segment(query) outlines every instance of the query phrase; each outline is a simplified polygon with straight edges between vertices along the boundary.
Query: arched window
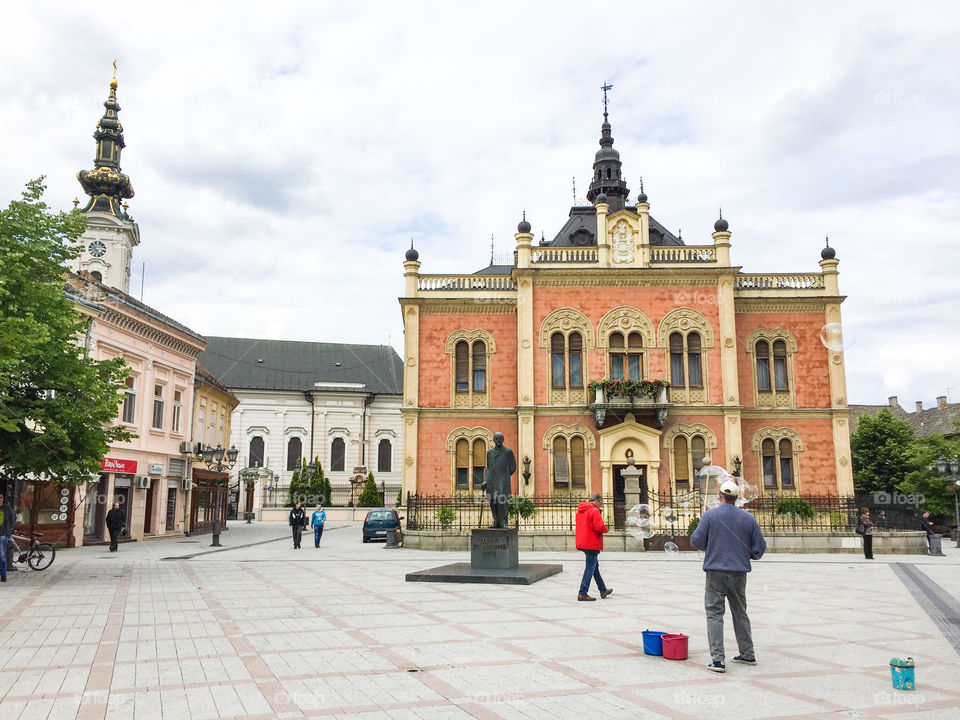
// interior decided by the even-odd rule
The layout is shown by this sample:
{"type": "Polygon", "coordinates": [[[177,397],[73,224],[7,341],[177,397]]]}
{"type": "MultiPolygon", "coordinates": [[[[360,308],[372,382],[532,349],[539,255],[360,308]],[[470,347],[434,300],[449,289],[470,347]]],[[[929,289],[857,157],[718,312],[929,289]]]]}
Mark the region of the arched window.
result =
{"type": "Polygon", "coordinates": [[[473,443],[473,452],[472,459],[474,490],[479,490],[485,479],[486,455],[486,445],[483,439],[475,439],[473,443]]]}
{"type": "Polygon", "coordinates": [[[583,388],[583,338],[579,332],[571,332],[568,337],[558,331],[551,335],[551,385],[554,389],[577,388],[583,388]]]}
{"type": "Polygon", "coordinates": [[[484,342],[478,340],[473,343],[472,350],[472,366],[473,388],[474,392],[485,392],[486,386],[486,347],[484,342]]]}
{"type": "Polygon", "coordinates": [[[626,379],[625,369],[626,365],[625,356],[625,344],[624,337],[620,332],[610,334],[609,338],[610,368],[610,376],[612,380],[622,380],[626,379]]]}
{"type": "Polygon", "coordinates": [[[626,380],[637,381],[643,379],[643,339],[640,333],[632,332],[625,338],[623,333],[615,332],[610,335],[608,343],[610,360],[610,377],[614,380],[626,380]]]}
{"type": "Polygon", "coordinates": [[[765,488],[777,488],[776,463],[776,444],[772,439],[768,438],[763,440],[761,447],[762,463],[763,483],[765,488]]]}
{"type": "Polygon", "coordinates": [[[480,490],[485,477],[486,453],[486,445],[483,439],[478,438],[471,441],[465,438],[457,439],[455,456],[456,468],[456,477],[455,481],[456,489],[464,491],[475,490],[480,490]]]}
{"type": "Polygon", "coordinates": [[[330,467],[331,471],[337,471],[342,472],[345,468],[345,442],[343,438],[337,437],[332,440],[331,447],[330,467]]]}
{"type": "Polygon", "coordinates": [[[264,464],[264,439],[260,436],[255,436],[251,438],[249,445],[249,467],[262,467],[264,464]]]}
{"type": "Polygon", "coordinates": [[[553,481],[555,489],[569,489],[569,468],[567,454],[567,441],[565,437],[561,436],[557,436],[553,442],[553,481]]]}
{"type": "Polygon", "coordinates": [[[702,388],[703,384],[701,368],[701,339],[699,333],[692,332],[687,335],[687,355],[688,377],[688,387],[702,388]]]}
{"type": "Polygon", "coordinates": [[[706,439],[703,435],[696,434],[691,436],[683,435],[677,435],[673,440],[674,481],[677,488],[681,490],[686,490],[699,487],[699,474],[704,465],[704,458],[708,455],[706,439]]]}
{"type": "Polygon", "coordinates": [[[461,341],[456,344],[455,357],[455,374],[456,392],[461,393],[469,392],[469,344],[465,341],[461,341]]]}
{"type": "Polygon", "coordinates": [[[676,332],[671,334],[669,340],[671,371],[671,384],[674,386],[685,386],[684,377],[683,346],[683,336],[676,332]]]}
{"type": "Polygon", "coordinates": [[[773,343],[774,373],[774,379],[775,387],[778,392],[788,390],[787,367],[787,354],[785,341],[778,340],[773,343]]]}
{"type": "Polygon", "coordinates": [[[557,388],[565,388],[565,339],[562,333],[556,332],[551,337],[551,363],[552,387],[557,388]]]}
{"type": "Polygon", "coordinates": [[[459,407],[468,407],[486,405],[490,386],[489,366],[488,354],[493,353],[495,349],[492,336],[488,332],[481,330],[468,331],[458,330],[449,336],[446,343],[446,353],[452,356],[453,405],[459,407]]]}
{"type": "Polygon", "coordinates": [[[584,488],[586,477],[586,455],[585,444],[583,438],[579,436],[573,436],[570,440],[570,470],[571,484],[573,488],[584,488]]]}
{"type": "Polygon", "coordinates": [[[392,445],[389,439],[383,437],[378,444],[378,451],[377,472],[392,472],[392,445]]]}
{"type": "Polygon", "coordinates": [[[95,281],[100,282],[104,281],[103,280],[102,273],[99,271],[93,271],[92,270],[91,275],[95,281]]]}
{"type": "Polygon", "coordinates": [[[793,472],[793,452],[792,445],[789,439],[784,438],[779,441],[780,485],[783,489],[794,487],[793,472]]]}
{"type": "Polygon", "coordinates": [[[298,437],[293,437],[288,441],[287,454],[287,460],[286,469],[290,471],[299,469],[302,455],[302,440],[298,437]]]}
{"type": "Polygon", "coordinates": [[[763,392],[769,392],[771,389],[770,366],[770,358],[769,343],[764,340],[757,342],[755,348],[757,380],[757,390],[763,392]]]}

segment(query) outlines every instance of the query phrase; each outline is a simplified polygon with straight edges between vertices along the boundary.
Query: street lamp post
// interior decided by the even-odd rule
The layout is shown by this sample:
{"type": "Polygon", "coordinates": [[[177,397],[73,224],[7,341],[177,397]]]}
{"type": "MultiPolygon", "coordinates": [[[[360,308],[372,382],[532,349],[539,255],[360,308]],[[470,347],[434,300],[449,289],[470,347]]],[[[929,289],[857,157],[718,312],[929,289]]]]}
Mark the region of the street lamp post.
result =
{"type": "Polygon", "coordinates": [[[949,459],[945,457],[940,457],[936,462],[936,470],[938,474],[953,484],[955,503],[955,520],[957,524],[956,533],[956,547],[960,549],[960,497],[960,461],[955,458],[949,459]]]}
{"type": "MultiPolygon", "coordinates": [[[[200,454],[202,460],[209,470],[219,475],[225,471],[230,472],[236,463],[239,451],[235,446],[231,445],[230,450],[225,450],[219,443],[216,448],[208,446],[204,447],[200,454]],[[228,461],[224,464],[225,455],[228,461]]],[[[217,477],[214,481],[217,487],[215,506],[215,517],[213,522],[211,547],[220,547],[219,537],[221,530],[220,520],[221,516],[221,493],[223,486],[222,481],[229,479],[217,477]]]]}

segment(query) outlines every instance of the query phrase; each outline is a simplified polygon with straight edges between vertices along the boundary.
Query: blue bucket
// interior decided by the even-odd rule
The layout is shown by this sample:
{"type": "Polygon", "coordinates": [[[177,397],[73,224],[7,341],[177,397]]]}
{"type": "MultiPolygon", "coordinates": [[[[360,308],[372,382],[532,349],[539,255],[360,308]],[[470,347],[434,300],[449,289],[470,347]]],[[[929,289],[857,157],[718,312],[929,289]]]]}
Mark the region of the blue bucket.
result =
{"type": "Polygon", "coordinates": [[[890,663],[893,689],[911,691],[915,690],[915,664],[912,658],[901,660],[897,658],[893,658],[890,663]]]}
{"type": "Polygon", "coordinates": [[[646,655],[662,656],[663,652],[662,643],[662,636],[668,633],[663,632],[646,630],[642,632],[643,640],[643,650],[646,655]]]}

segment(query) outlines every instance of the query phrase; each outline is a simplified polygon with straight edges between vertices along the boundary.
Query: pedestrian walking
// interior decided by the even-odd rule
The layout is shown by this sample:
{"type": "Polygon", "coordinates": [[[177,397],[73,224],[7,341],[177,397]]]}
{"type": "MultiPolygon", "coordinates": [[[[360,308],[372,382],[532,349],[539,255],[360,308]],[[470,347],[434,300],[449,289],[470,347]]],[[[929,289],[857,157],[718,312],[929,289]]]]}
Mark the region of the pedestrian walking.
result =
{"type": "Polygon", "coordinates": [[[320,543],[326,518],[326,514],[321,504],[317,504],[316,509],[312,514],[311,519],[311,525],[314,530],[315,548],[318,548],[320,543]]]}
{"type": "Polygon", "coordinates": [[[110,552],[115,552],[118,548],[118,539],[125,532],[126,522],[125,513],[120,507],[119,502],[114,502],[111,510],[107,513],[105,522],[110,538],[110,544],[109,548],[110,552]]]}
{"type": "Polygon", "coordinates": [[[0,492],[0,582],[7,582],[7,561],[9,541],[12,534],[15,522],[15,514],[11,505],[6,500],[4,495],[0,492]]]}
{"type": "Polygon", "coordinates": [[[607,533],[609,529],[604,522],[600,510],[602,503],[602,495],[597,493],[590,496],[589,501],[581,502],[578,507],[576,517],[575,543],[577,549],[585,553],[585,567],[578,594],[578,601],[592,601],[596,599],[588,594],[592,578],[596,583],[601,598],[605,600],[614,590],[606,587],[600,573],[598,556],[603,547],[603,534],[607,533]]]}
{"type": "Polygon", "coordinates": [[[735,481],[727,480],[721,484],[719,491],[720,504],[704,513],[691,539],[691,545],[704,552],[703,570],[706,574],[704,599],[711,663],[706,667],[715,672],[725,672],[725,660],[723,630],[725,603],[729,603],[739,654],[733,658],[734,662],[757,665],[749,618],[746,611],[746,578],[751,569],[751,560],[761,559],[766,549],[766,544],[755,518],[748,512],[735,506],[739,493],[739,487],[735,481]]]}
{"type": "Polygon", "coordinates": [[[859,525],[863,526],[864,530],[862,534],[863,540],[863,549],[865,559],[870,560],[874,559],[872,547],[872,531],[873,523],[870,517],[870,510],[865,506],[861,508],[861,515],[859,519],[859,525]]]}
{"type": "Polygon", "coordinates": [[[300,549],[301,545],[302,531],[307,522],[305,510],[301,506],[299,500],[291,510],[289,516],[289,524],[292,528],[293,542],[294,549],[300,549]]]}

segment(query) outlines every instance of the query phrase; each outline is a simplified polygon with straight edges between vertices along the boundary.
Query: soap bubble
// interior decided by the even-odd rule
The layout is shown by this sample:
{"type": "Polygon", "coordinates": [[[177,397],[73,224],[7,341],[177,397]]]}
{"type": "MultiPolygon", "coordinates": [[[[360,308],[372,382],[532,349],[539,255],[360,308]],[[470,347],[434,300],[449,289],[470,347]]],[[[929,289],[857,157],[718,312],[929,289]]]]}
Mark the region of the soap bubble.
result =
{"type": "Polygon", "coordinates": [[[710,509],[717,507],[720,503],[720,498],[715,494],[713,495],[708,495],[704,497],[703,506],[703,511],[705,512],[710,509]]]}
{"type": "Polygon", "coordinates": [[[651,506],[647,504],[636,504],[625,513],[625,530],[632,536],[639,539],[649,538],[653,535],[652,512],[651,506]]]}
{"type": "Polygon", "coordinates": [[[740,498],[745,503],[749,502],[758,498],[759,496],[759,492],[756,486],[751,484],[742,478],[738,478],[740,487],[740,498]]]}
{"type": "Polygon", "coordinates": [[[665,543],[664,547],[664,551],[669,558],[674,558],[678,555],[679,549],[677,544],[671,541],[665,543]]]}
{"type": "Polygon", "coordinates": [[[827,323],[821,329],[819,334],[822,344],[829,350],[836,352],[842,352],[847,349],[852,345],[852,339],[844,337],[843,329],[841,323],[827,323]]]}
{"type": "Polygon", "coordinates": [[[676,512],[673,508],[669,507],[662,510],[662,514],[663,518],[666,523],[675,523],[677,520],[677,516],[676,512]]]}
{"type": "Polygon", "coordinates": [[[680,507],[685,509],[689,509],[691,507],[691,503],[689,501],[685,501],[681,503],[680,507]]]}
{"type": "Polygon", "coordinates": [[[718,496],[720,486],[725,482],[734,478],[725,468],[715,465],[710,465],[701,469],[699,476],[699,482],[703,500],[703,512],[720,504],[718,496]]]}

